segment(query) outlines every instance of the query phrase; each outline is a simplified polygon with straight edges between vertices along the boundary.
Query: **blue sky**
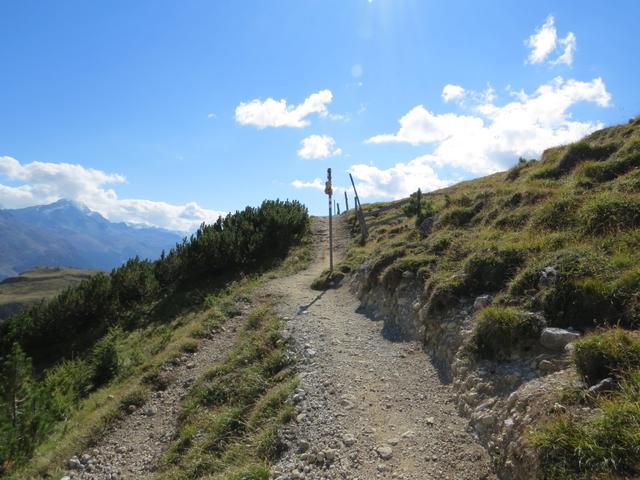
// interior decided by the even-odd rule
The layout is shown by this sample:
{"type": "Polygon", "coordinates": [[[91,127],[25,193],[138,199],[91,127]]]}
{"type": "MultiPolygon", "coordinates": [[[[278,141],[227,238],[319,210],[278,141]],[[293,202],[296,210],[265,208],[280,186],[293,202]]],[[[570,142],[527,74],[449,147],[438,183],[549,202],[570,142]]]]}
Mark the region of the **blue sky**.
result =
{"type": "Polygon", "coordinates": [[[420,187],[429,189],[507,168],[521,156],[536,157],[547,146],[572,141],[602,125],[624,122],[640,113],[639,1],[618,1],[613,8],[603,2],[441,1],[377,0],[267,1],[17,1],[0,2],[0,207],[13,208],[52,201],[63,196],[81,201],[109,218],[187,230],[202,221],[268,198],[298,198],[315,213],[324,213],[327,199],[318,187],[328,167],[333,168],[336,187],[348,185],[347,171],[354,173],[366,201],[399,198],[420,187]]]}

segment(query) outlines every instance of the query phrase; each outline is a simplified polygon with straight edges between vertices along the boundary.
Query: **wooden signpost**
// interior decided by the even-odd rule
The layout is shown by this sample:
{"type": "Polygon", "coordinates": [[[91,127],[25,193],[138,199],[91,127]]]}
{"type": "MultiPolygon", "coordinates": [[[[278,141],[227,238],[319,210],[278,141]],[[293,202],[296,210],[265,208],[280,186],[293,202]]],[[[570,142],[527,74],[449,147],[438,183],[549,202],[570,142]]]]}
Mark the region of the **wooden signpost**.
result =
{"type": "Polygon", "coordinates": [[[325,184],[325,192],[328,196],[329,212],[329,252],[330,264],[329,271],[332,272],[333,270],[333,246],[332,223],[332,187],[331,168],[327,168],[327,180],[325,184]]]}

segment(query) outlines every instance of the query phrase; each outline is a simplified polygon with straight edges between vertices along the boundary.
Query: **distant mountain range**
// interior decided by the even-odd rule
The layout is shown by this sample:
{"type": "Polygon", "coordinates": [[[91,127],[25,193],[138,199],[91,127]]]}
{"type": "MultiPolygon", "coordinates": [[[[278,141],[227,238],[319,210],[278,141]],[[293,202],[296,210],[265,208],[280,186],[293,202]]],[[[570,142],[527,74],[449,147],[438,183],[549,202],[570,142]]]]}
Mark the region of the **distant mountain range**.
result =
{"type": "Polygon", "coordinates": [[[51,204],[11,210],[0,210],[0,279],[15,276],[19,273],[39,266],[58,267],[71,267],[91,269],[111,270],[133,256],[152,259],[158,258],[163,249],[167,251],[183,238],[179,233],[158,228],[134,226],[123,223],[112,223],[99,214],[78,203],[63,199],[51,204]]]}

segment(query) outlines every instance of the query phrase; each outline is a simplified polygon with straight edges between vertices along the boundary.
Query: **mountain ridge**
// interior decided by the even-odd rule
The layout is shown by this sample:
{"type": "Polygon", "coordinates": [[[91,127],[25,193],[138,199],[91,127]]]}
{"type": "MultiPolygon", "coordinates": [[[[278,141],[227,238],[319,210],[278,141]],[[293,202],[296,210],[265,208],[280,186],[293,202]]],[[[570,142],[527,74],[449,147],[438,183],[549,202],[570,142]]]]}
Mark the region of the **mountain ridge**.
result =
{"type": "Polygon", "coordinates": [[[0,279],[13,276],[37,266],[68,267],[109,270],[136,256],[152,259],[159,257],[163,250],[168,250],[182,239],[182,235],[176,232],[154,227],[142,226],[132,226],[122,222],[111,222],[97,212],[91,210],[83,204],[66,199],[62,199],[50,204],[27,207],[19,209],[0,209],[0,238],[2,242],[0,249],[0,279]]]}

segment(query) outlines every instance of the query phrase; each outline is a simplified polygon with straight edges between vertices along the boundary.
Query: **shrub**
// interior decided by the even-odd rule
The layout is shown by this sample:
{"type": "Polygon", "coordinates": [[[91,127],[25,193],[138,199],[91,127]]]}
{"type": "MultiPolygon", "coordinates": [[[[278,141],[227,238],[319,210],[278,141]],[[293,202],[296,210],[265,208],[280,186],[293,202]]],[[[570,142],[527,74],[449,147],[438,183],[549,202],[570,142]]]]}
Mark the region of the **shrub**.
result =
{"type": "Polygon", "coordinates": [[[482,309],[477,315],[473,341],[476,351],[482,358],[494,360],[508,360],[516,349],[528,349],[537,341],[544,326],[544,320],[535,314],[508,307],[499,307],[495,306],[482,309]]]}
{"type": "Polygon", "coordinates": [[[623,374],[633,369],[640,369],[640,334],[616,328],[601,332],[589,334],[575,342],[575,361],[578,372],[591,384],[596,383],[604,378],[611,377],[619,377],[623,374]]]}
{"type": "Polygon", "coordinates": [[[421,189],[410,195],[409,202],[404,206],[403,211],[408,217],[416,217],[415,224],[418,228],[422,224],[423,220],[434,213],[434,208],[432,203],[428,200],[424,201],[421,189]]]}
{"type": "Polygon", "coordinates": [[[606,192],[598,195],[587,202],[580,212],[585,232],[591,234],[598,234],[614,233],[632,228],[636,228],[640,226],[640,202],[636,197],[624,196],[618,194],[606,192]]]}
{"type": "Polygon", "coordinates": [[[113,290],[113,294],[121,309],[128,310],[133,306],[149,300],[155,298],[157,295],[160,285],[155,275],[153,262],[135,257],[128,260],[125,264],[118,268],[114,269],[111,275],[113,290]]]}
{"type": "Polygon", "coordinates": [[[118,336],[122,333],[119,330],[115,329],[108,334],[96,343],[91,354],[91,363],[93,371],[93,379],[95,386],[101,386],[106,383],[117,375],[119,368],[119,362],[116,344],[118,336]]]}
{"type": "Polygon", "coordinates": [[[43,386],[49,397],[48,404],[48,408],[53,416],[59,420],[65,419],[68,415],[84,396],[91,390],[94,378],[94,373],[91,365],[84,360],[76,359],[63,361],[46,372],[44,379],[43,386]]]}

